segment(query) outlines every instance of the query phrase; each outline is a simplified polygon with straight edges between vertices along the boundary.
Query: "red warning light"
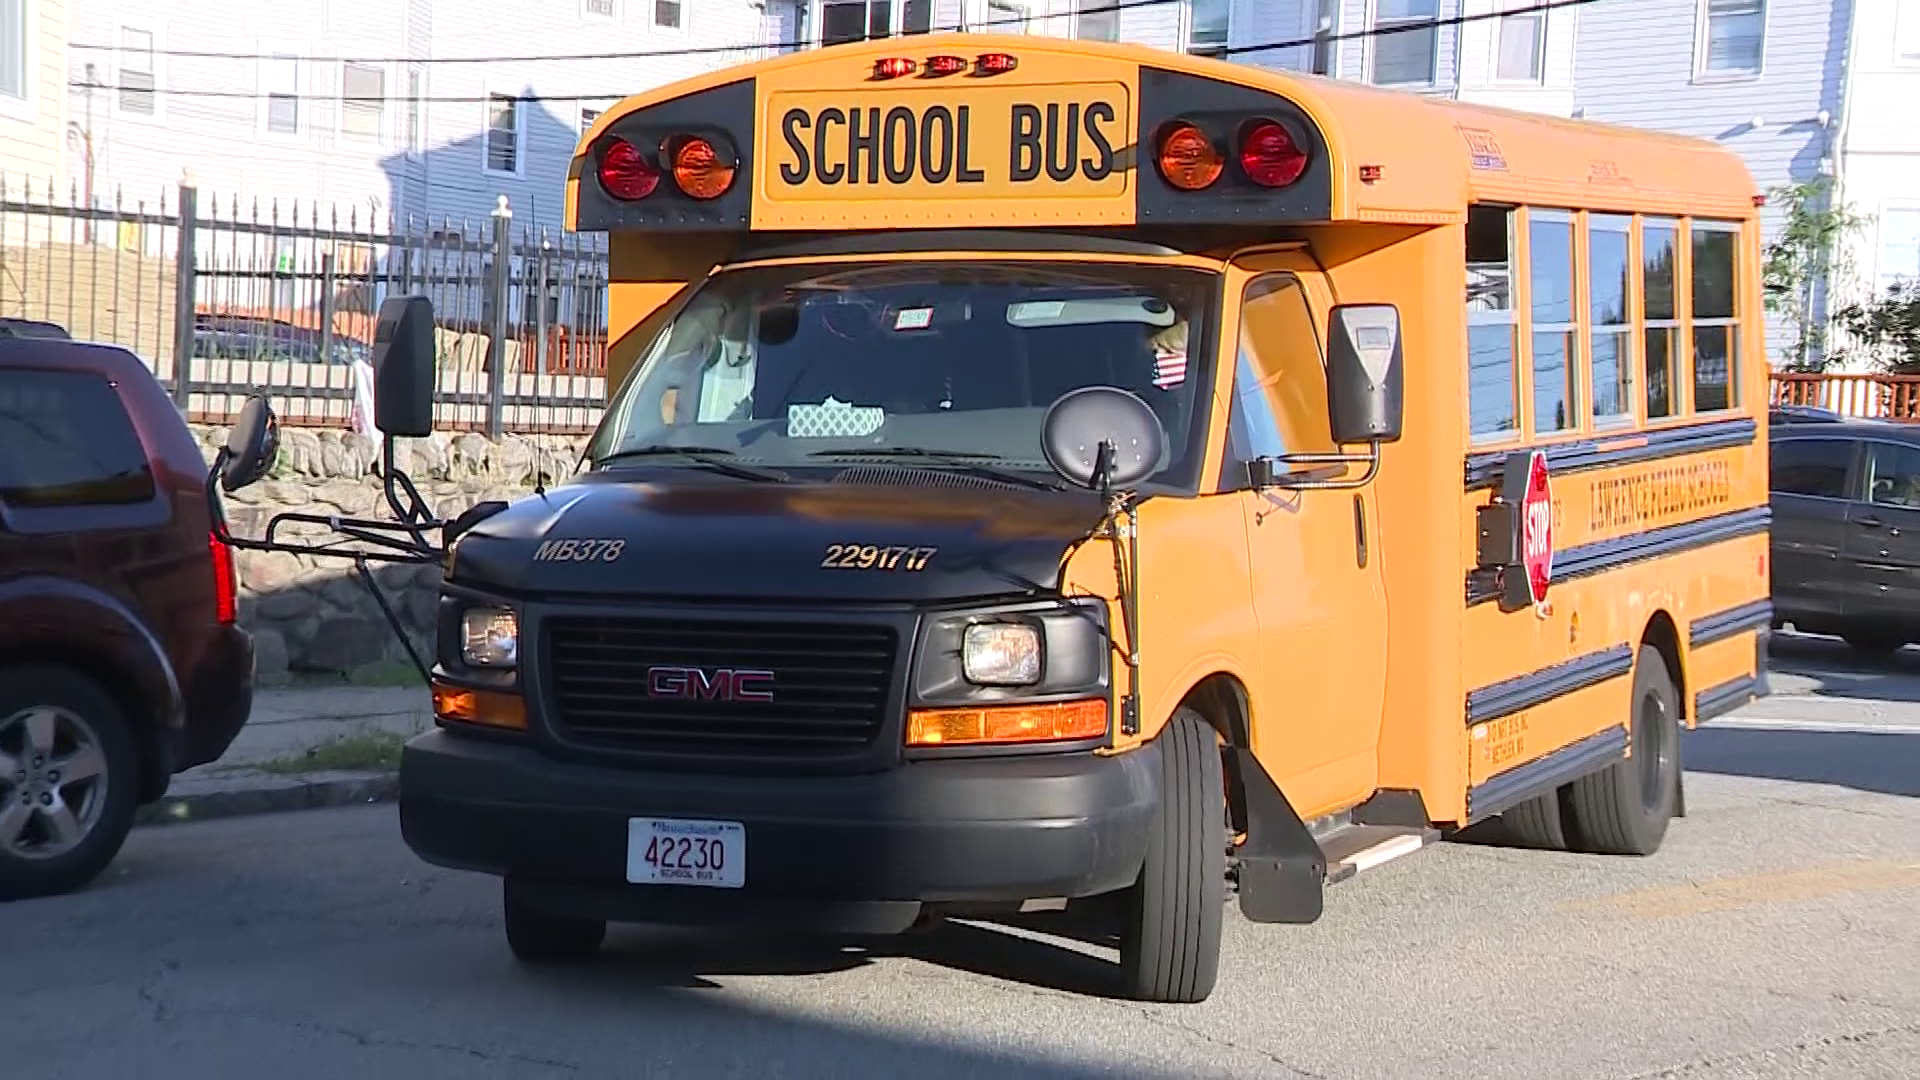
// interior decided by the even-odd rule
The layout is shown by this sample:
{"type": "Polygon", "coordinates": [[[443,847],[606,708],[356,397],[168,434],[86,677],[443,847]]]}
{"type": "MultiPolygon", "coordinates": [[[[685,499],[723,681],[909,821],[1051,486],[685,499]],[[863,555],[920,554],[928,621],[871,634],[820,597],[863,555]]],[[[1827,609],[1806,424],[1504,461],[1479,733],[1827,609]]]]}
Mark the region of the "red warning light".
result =
{"type": "Polygon", "coordinates": [[[637,147],[623,139],[613,138],[606,143],[597,168],[603,188],[616,198],[625,201],[633,201],[645,198],[656,189],[661,179],[661,172],[651,164],[637,147]]]}
{"type": "Polygon", "coordinates": [[[904,57],[890,57],[874,61],[873,78],[878,79],[890,79],[912,75],[917,70],[917,64],[913,59],[904,57]]]}
{"type": "Polygon", "coordinates": [[[1299,179],[1307,166],[1307,154],[1300,149],[1284,126],[1271,120],[1258,120],[1248,125],[1241,138],[1240,161],[1242,169],[1249,179],[1262,187],[1285,187],[1299,179]]]}
{"type": "Polygon", "coordinates": [[[1017,58],[1010,54],[996,52],[981,54],[976,58],[976,67],[982,74],[996,74],[1008,72],[1014,70],[1018,63],[1017,58]]]}
{"type": "Polygon", "coordinates": [[[926,65],[927,74],[939,76],[955,74],[965,71],[968,65],[968,61],[964,57],[952,55],[939,55],[927,58],[926,65]]]}

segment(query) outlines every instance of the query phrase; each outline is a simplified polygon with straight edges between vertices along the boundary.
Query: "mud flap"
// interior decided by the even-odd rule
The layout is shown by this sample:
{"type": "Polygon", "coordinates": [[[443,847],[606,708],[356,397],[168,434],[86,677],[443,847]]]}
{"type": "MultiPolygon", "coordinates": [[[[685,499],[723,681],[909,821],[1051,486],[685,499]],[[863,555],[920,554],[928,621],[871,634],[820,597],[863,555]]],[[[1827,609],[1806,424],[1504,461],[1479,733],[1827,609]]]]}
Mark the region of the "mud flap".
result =
{"type": "Polygon", "coordinates": [[[1315,923],[1323,912],[1326,863],[1322,849],[1276,784],[1249,750],[1231,746],[1225,750],[1230,780],[1246,811],[1246,841],[1237,852],[1239,905],[1244,916],[1254,923],[1315,923]]]}

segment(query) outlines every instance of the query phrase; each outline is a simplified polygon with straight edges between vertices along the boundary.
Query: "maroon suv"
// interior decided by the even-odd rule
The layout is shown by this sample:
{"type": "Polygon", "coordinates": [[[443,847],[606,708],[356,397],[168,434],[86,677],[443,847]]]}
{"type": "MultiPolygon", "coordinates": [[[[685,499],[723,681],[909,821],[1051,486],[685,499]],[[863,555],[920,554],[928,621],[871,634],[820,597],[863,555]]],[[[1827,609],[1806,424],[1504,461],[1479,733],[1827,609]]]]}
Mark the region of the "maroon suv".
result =
{"type": "Polygon", "coordinates": [[[252,707],[252,637],[236,623],[236,580],[231,551],[214,539],[205,492],[205,466],[194,438],[168,395],[137,356],[119,347],[0,332],[0,899],[58,894],[86,885],[112,861],[128,834],[138,806],[163,796],[174,773],[221,756],[252,707]]]}

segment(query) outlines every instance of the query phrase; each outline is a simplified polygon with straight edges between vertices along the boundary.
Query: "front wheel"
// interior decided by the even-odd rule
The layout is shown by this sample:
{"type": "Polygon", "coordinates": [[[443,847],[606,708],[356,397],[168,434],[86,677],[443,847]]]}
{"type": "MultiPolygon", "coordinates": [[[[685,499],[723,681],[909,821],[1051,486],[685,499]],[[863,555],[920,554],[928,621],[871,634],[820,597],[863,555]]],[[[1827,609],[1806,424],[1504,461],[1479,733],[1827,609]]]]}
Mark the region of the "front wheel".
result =
{"type": "Polygon", "coordinates": [[[1209,997],[1217,980],[1225,899],[1226,849],[1223,827],[1226,815],[1222,759],[1214,730],[1198,713],[1184,707],[1177,711],[1148,751],[1157,755],[1163,793],[1149,826],[1146,854],[1139,876],[1126,895],[1126,917],[1121,940],[1121,981],[1127,995],[1138,1000],[1168,1003],[1196,1003],[1209,997]]]}
{"type": "Polygon", "coordinates": [[[588,959],[598,951],[604,941],[607,925],[604,921],[579,918],[549,912],[530,905],[520,896],[513,882],[507,881],[503,889],[503,910],[505,930],[509,945],[516,958],[525,964],[540,965],[576,963],[588,959]]]}

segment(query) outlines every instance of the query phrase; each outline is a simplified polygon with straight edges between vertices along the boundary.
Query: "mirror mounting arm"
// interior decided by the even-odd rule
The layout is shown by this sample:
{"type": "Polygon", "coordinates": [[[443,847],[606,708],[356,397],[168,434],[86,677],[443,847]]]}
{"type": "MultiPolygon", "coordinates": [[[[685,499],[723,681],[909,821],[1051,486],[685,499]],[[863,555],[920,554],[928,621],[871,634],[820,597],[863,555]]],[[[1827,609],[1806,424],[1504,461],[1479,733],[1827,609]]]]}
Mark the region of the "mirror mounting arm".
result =
{"type": "Polygon", "coordinates": [[[1328,453],[1299,453],[1257,458],[1248,461],[1249,479],[1255,491],[1271,487],[1289,490],[1349,490],[1364,487],[1371,483],[1379,472],[1381,457],[1381,443],[1372,441],[1366,454],[1328,453]],[[1310,465],[1337,466],[1364,465],[1366,470],[1358,477],[1329,479],[1317,474],[1322,470],[1310,470],[1307,474],[1296,476],[1275,472],[1273,467],[1276,463],[1290,465],[1310,465]]]}

